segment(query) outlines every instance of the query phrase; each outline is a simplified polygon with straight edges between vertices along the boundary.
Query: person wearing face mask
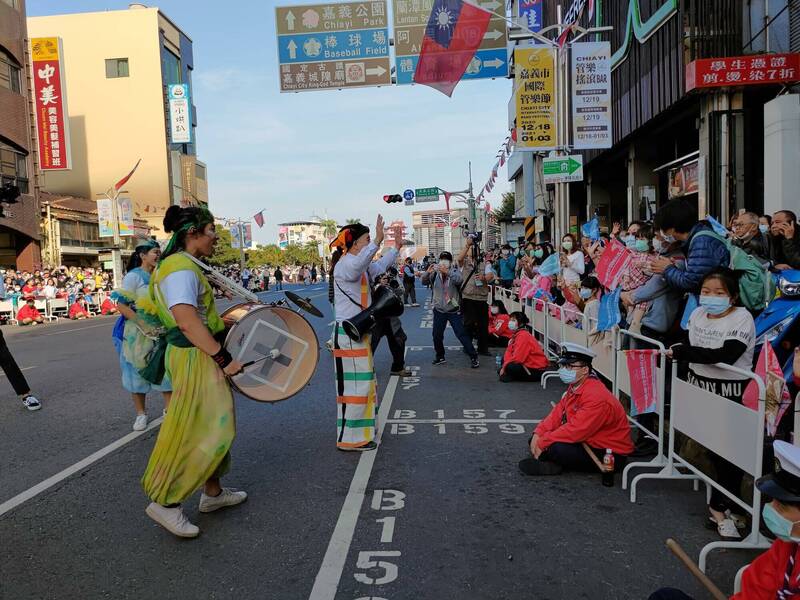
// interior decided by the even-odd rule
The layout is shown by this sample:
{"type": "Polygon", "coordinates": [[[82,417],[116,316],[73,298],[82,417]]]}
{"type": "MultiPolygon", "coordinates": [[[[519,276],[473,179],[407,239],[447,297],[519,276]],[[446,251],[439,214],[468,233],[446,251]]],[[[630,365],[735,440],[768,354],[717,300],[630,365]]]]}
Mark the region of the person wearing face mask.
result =
{"type": "Polygon", "coordinates": [[[510,318],[505,306],[501,300],[494,300],[489,307],[489,319],[488,323],[489,331],[489,345],[496,347],[507,347],[509,341],[513,334],[509,329],[508,325],[510,318]]]}
{"type": "MultiPolygon", "coordinates": [[[[653,232],[651,226],[644,224],[637,224],[636,234],[632,246],[628,246],[631,251],[631,258],[628,268],[624,271],[620,280],[620,285],[624,293],[629,293],[647,284],[653,275],[650,269],[650,261],[653,256],[652,249],[653,232]]],[[[641,320],[646,308],[644,303],[628,307],[626,318],[629,329],[635,332],[639,331],[641,320]]]]}
{"type": "MultiPolygon", "coordinates": [[[[769,549],[755,559],[743,572],[740,591],[732,596],[730,600],[766,600],[800,598],[800,448],[778,439],[773,444],[775,460],[775,472],[757,479],[755,485],[763,495],[771,499],[762,509],[763,524],[776,536],[769,549]]],[[[691,596],[675,588],[663,588],[650,595],[648,600],[694,600],[691,596]]]]}
{"type": "Polygon", "coordinates": [[[431,265],[422,278],[422,284],[431,285],[433,290],[433,338],[435,357],[432,364],[440,365],[445,363],[444,335],[448,322],[451,326],[454,333],[461,343],[465,352],[470,358],[472,368],[479,368],[478,355],[464,326],[462,316],[460,312],[462,274],[458,266],[453,264],[452,256],[449,252],[445,251],[440,254],[438,265],[431,265]]]}
{"type": "Polygon", "coordinates": [[[538,382],[549,365],[549,361],[540,345],[527,328],[528,318],[523,312],[518,311],[511,314],[508,323],[508,328],[512,335],[503,358],[503,362],[499,372],[500,382],[522,381],[531,382],[538,382]]]}
{"type": "Polygon", "coordinates": [[[579,249],[574,237],[571,233],[563,236],[561,245],[562,249],[561,257],[562,275],[565,284],[569,286],[576,287],[585,271],[585,257],[582,251],[579,249]]]}
{"type": "Polygon", "coordinates": [[[503,288],[510,289],[512,288],[515,275],[517,260],[516,256],[513,255],[510,244],[504,244],[501,249],[499,260],[497,262],[498,264],[500,283],[503,288]]]}
{"type": "Polygon", "coordinates": [[[486,264],[480,254],[480,249],[475,246],[475,242],[472,237],[467,237],[464,247],[457,259],[457,263],[461,266],[465,275],[464,281],[461,287],[462,301],[462,314],[465,328],[470,337],[477,340],[477,350],[479,355],[489,356],[489,326],[486,309],[489,287],[494,282],[494,273],[490,265],[486,264]]]}
{"type": "Polygon", "coordinates": [[[754,256],[762,263],[768,263],[770,260],[770,245],[768,236],[760,231],[759,226],[759,218],[757,214],[752,212],[742,212],[733,220],[732,231],[732,243],[741,248],[750,255],[754,256]]]}
{"type": "Polygon", "coordinates": [[[581,281],[581,286],[579,290],[579,295],[583,303],[583,314],[587,317],[589,330],[589,333],[595,333],[599,316],[600,300],[603,288],[598,279],[593,276],[586,276],[581,281]]]}
{"type": "Polygon", "coordinates": [[[591,364],[596,355],[592,350],[578,344],[564,343],[559,361],[559,377],[568,387],[561,399],[546,418],[537,426],[530,441],[531,457],[521,460],[518,467],[524,474],[534,476],[558,475],[564,471],[597,472],[597,466],[583,446],[585,442],[598,458],[602,460],[607,448],[615,455],[615,470],[623,469],[628,456],[633,450],[630,426],[624,409],[619,400],[612,395],[592,370],[591,364]]]}
{"type": "MultiPolygon", "coordinates": [[[[733,272],[727,269],[719,269],[707,274],[702,283],[699,305],[688,318],[688,342],[672,345],[666,354],[681,363],[688,362],[688,373],[686,378],[689,383],[738,403],[742,403],[742,395],[749,379],[735,379],[735,375],[716,366],[718,362],[749,371],[752,369],[755,339],[755,327],[752,315],[748,310],[738,305],[738,282],[733,272]]],[[[709,505],[710,517],[716,522],[719,535],[726,539],[736,539],[740,537],[729,511],[737,507],[723,494],[714,488],[709,505]]],[[[741,488],[743,472],[720,456],[709,452],[709,457],[717,473],[717,481],[726,489],[735,493],[741,488]]]]}
{"type": "Polygon", "coordinates": [[[396,248],[388,251],[377,261],[372,262],[384,239],[384,220],[379,214],[375,228],[376,234],[375,241],[371,241],[369,228],[359,223],[348,225],[342,228],[330,247],[336,251],[332,254],[329,284],[334,290],[335,323],[334,327],[333,352],[335,362],[337,398],[337,449],[343,451],[369,451],[378,448],[375,440],[376,386],[369,335],[365,335],[359,343],[348,337],[342,327],[342,322],[357,315],[370,306],[372,300],[370,282],[394,264],[402,241],[399,235],[396,239],[396,248]]]}

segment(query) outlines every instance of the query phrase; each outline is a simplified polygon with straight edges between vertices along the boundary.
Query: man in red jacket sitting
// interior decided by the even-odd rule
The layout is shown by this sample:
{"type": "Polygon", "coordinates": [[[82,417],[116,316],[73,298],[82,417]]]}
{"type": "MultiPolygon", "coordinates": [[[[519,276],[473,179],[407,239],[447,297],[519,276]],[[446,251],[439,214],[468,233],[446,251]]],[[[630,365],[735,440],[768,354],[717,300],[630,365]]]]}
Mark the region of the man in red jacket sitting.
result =
{"type": "Polygon", "coordinates": [[[597,467],[583,446],[584,441],[601,461],[607,449],[611,450],[615,457],[615,467],[618,471],[624,464],[628,455],[633,451],[630,428],[625,411],[621,404],[592,372],[591,363],[596,354],[591,350],[578,344],[564,343],[559,361],[559,378],[568,386],[567,390],[548,416],[538,425],[530,441],[531,457],[520,461],[519,468],[524,474],[535,476],[560,474],[563,470],[582,471],[596,471],[597,467]]]}

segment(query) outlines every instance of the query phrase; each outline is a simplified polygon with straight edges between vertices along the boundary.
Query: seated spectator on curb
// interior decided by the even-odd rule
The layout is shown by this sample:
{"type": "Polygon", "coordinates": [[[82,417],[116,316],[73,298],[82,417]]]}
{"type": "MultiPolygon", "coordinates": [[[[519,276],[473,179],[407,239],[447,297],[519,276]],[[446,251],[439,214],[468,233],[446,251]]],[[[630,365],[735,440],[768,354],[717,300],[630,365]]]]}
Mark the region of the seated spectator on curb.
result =
{"type": "Polygon", "coordinates": [[[83,295],[79,293],[76,298],[75,302],[69,307],[69,318],[73,320],[78,320],[90,318],[90,315],[86,301],[83,295]]]}
{"type": "Polygon", "coordinates": [[[615,456],[615,470],[621,469],[634,448],[631,439],[631,432],[626,413],[622,405],[593,373],[591,363],[596,354],[588,348],[574,343],[563,343],[560,361],[559,377],[568,387],[561,399],[546,418],[538,425],[530,441],[530,452],[533,457],[521,460],[518,467],[524,474],[533,476],[556,475],[565,470],[594,472],[598,470],[594,460],[589,456],[584,442],[600,461],[608,448],[615,456]]]}
{"type": "Polygon", "coordinates": [[[512,334],[508,327],[509,320],[510,318],[503,302],[499,300],[494,300],[489,308],[489,345],[496,347],[506,347],[512,334]]]}
{"type": "Polygon", "coordinates": [[[111,299],[107,297],[103,302],[100,307],[100,311],[102,315],[114,315],[118,313],[117,307],[115,303],[111,299]]]}
{"type": "Polygon", "coordinates": [[[697,208],[684,199],[676,199],[668,202],[656,213],[654,223],[656,229],[661,231],[663,239],[666,243],[670,244],[677,240],[683,242],[684,255],[686,256],[686,265],[684,270],[679,269],[669,257],[661,256],[652,259],[650,266],[653,273],[663,274],[665,280],[671,288],[683,292],[698,293],[705,275],[714,269],[720,267],[728,267],[730,262],[730,254],[724,242],[713,234],[713,229],[707,221],[697,221],[697,208]]]}
{"type": "MultiPolygon", "coordinates": [[[[775,473],[759,478],[756,482],[756,486],[764,496],[773,499],[762,508],[762,522],[776,538],[769,549],[755,559],[743,573],[740,592],[731,596],[731,600],[781,599],[798,598],[798,583],[800,579],[800,495],[800,449],[786,442],[778,440],[773,443],[776,467],[775,473]]],[[[675,588],[662,588],[651,595],[648,600],[694,600],[690,596],[675,588]]]]}
{"type": "MultiPolygon", "coordinates": [[[[733,272],[727,269],[711,271],[703,280],[698,308],[693,311],[689,319],[688,343],[673,345],[666,354],[680,362],[689,362],[687,382],[738,403],[742,403],[742,395],[749,380],[717,367],[715,363],[723,363],[748,371],[752,369],[755,340],[755,327],[752,315],[744,308],[738,305],[738,282],[733,272]]],[[[736,539],[740,536],[730,512],[738,507],[714,487],[708,507],[711,517],[716,524],[720,536],[726,539],[736,539]]],[[[743,471],[709,450],[708,456],[716,472],[716,481],[733,494],[738,494],[742,483],[743,471]]]]}
{"type": "Polygon", "coordinates": [[[527,328],[528,322],[527,316],[522,311],[516,311],[509,316],[508,328],[513,334],[508,344],[499,373],[500,382],[523,381],[533,382],[540,381],[540,378],[550,364],[542,348],[527,328]]]}
{"type": "Polygon", "coordinates": [[[770,244],[768,236],[760,231],[759,226],[759,218],[757,214],[752,212],[745,212],[738,215],[733,222],[731,239],[733,244],[743,249],[744,251],[758,259],[762,264],[770,262],[770,244]]]}
{"type": "Polygon", "coordinates": [[[35,299],[31,296],[27,296],[25,299],[25,303],[19,310],[16,316],[16,318],[20,325],[34,325],[43,323],[44,319],[40,312],[35,307],[35,299]]]}
{"type": "Polygon", "coordinates": [[[783,210],[775,213],[772,218],[771,233],[771,258],[775,270],[800,269],[800,226],[798,228],[796,214],[788,210],[783,210]]]}

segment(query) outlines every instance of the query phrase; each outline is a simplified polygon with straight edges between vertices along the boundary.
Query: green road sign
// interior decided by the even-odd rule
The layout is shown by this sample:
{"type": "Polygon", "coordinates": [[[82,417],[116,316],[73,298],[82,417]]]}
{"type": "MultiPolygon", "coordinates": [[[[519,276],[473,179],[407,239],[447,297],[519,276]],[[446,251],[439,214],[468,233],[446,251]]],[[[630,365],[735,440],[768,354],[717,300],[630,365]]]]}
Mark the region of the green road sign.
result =
{"type": "Polygon", "coordinates": [[[427,188],[418,188],[414,190],[415,195],[417,203],[422,202],[433,202],[438,201],[439,195],[439,187],[429,187],[427,188]]]}
{"type": "Polygon", "coordinates": [[[561,183],[568,182],[583,181],[583,159],[582,155],[547,157],[543,159],[543,174],[545,183],[561,183]]]}

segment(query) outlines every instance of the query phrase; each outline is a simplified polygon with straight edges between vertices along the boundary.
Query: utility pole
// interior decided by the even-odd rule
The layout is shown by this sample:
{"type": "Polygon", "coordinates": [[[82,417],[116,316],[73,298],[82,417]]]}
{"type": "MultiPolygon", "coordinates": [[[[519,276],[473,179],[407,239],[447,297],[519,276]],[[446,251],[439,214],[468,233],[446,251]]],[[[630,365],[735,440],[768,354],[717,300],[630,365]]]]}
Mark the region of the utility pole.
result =
{"type": "Polygon", "coordinates": [[[473,233],[476,229],[476,204],[473,192],[473,187],[471,165],[471,160],[469,163],[469,182],[467,202],[468,206],[468,215],[469,231],[473,233]]]}
{"type": "Polygon", "coordinates": [[[111,249],[114,286],[117,288],[121,287],[124,274],[121,255],[121,240],[119,224],[119,216],[118,199],[121,191],[116,189],[116,187],[112,187],[109,191],[114,190],[111,194],[107,192],[98,195],[107,198],[111,202],[112,213],[113,245],[111,249]]]}

